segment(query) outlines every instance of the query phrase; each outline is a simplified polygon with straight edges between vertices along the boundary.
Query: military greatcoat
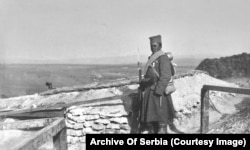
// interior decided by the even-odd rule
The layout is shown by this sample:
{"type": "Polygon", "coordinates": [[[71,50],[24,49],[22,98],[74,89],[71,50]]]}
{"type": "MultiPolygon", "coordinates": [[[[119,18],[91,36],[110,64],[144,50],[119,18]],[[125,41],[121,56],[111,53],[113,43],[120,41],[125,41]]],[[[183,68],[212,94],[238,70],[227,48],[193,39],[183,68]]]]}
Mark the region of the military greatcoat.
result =
{"type": "Polygon", "coordinates": [[[151,64],[153,66],[152,67],[149,67],[145,75],[144,74],[144,79],[141,81],[140,86],[144,92],[143,93],[142,111],[141,122],[145,122],[143,123],[157,121],[167,123],[169,119],[174,118],[175,112],[172,101],[171,94],[167,95],[165,93],[165,89],[168,84],[170,80],[172,75],[173,75],[171,65],[167,55],[163,55],[159,57],[151,64]],[[153,67],[157,71],[159,75],[159,79],[157,76],[154,72],[152,68],[153,67]]]}

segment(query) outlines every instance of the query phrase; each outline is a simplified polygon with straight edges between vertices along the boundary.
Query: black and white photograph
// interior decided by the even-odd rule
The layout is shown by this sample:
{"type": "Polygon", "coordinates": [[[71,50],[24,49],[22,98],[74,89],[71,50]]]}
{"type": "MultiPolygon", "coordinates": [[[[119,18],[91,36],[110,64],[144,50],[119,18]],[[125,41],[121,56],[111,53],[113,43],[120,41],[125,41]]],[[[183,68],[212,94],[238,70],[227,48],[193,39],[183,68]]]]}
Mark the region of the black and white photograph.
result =
{"type": "Polygon", "coordinates": [[[115,135],[119,135],[119,140],[132,134],[157,140],[144,143],[136,140],[132,144],[139,146],[152,145],[157,149],[156,141],[170,147],[173,143],[163,137],[198,134],[205,135],[227,135],[232,139],[208,141],[200,139],[194,141],[174,139],[176,145],[182,149],[189,145],[206,147],[220,146],[219,150],[229,147],[243,148],[249,146],[247,138],[238,137],[234,139],[234,135],[250,135],[250,0],[244,0],[75,0],[0,0],[0,150],[80,150],[91,149],[91,145],[113,145],[113,142],[120,146],[124,144],[131,145],[125,141],[115,142],[115,135]],[[113,140],[100,141],[88,139],[88,135],[114,135],[113,140]]]}

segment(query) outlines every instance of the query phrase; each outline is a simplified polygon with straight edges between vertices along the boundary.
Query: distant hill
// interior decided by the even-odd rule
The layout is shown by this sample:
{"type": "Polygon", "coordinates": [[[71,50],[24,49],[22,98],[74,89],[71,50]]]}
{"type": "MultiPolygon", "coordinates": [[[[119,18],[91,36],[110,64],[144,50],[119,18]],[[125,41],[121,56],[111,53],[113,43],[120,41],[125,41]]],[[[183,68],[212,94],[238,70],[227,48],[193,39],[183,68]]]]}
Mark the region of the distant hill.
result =
{"type": "Polygon", "coordinates": [[[249,76],[250,76],[250,54],[244,53],[242,53],[242,54],[225,57],[210,59],[206,59],[201,62],[196,68],[196,70],[201,70],[206,71],[212,76],[218,78],[236,77],[249,76]]]}

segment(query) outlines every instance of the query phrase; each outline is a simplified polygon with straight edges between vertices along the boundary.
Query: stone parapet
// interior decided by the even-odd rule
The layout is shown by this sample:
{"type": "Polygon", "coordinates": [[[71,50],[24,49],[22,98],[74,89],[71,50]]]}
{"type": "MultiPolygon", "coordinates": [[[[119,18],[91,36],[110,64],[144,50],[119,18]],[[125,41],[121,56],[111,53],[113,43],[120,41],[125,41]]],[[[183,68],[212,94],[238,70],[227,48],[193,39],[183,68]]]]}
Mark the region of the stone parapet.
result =
{"type": "Polygon", "coordinates": [[[120,100],[112,100],[107,102],[92,103],[88,105],[74,106],[68,108],[65,112],[65,119],[67,130],[67,142],[71,144],[76,144],[74,143],[82,142],[84,143],[86,138],[86,134],[127,134],[131,133],[131,128],[129,124],[129,114],[125,110],[122,100],[118,99],[120,100]]]}

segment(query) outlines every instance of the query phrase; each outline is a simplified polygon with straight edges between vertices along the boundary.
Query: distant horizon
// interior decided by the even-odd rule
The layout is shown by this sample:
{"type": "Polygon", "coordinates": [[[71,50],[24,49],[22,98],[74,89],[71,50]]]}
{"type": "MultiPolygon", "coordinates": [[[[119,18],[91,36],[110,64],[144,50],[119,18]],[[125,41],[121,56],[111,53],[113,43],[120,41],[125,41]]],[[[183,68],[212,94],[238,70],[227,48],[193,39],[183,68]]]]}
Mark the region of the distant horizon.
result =
{"type": "MultiPolygon", "coordinates": [[[[129,55],[131,56],[127,56],[107,57],[94,57],[82,58],[78,58],[72,59],[74,58],[56,59],[29,59],[18,59],[14,58],[5,60],[4,62],[0,60],[0,64],[22,64],[33,65],[38,64],[43,65],[47,64],[54,65],[61,65],[59,64],[66,65],[124,65],[130,65],[137,64],[138,62],[138,56],[134,55],[129,55]]],[[[204,58],[198,57],[194,58],[189,56],[180,58],[174,58],[174,62],[182,66],[191,66],[198,65],[198,63],[205,59],[210,59],[234,56],[232,55],[228,56],[209,57],[204,58]]],[[[148,56],[144,55],[140,55],[142,56],[139,56],[140,62],[141,63],[145,64],[148,56]]],[[[238,54],[233,54],[235,55],[239,55],[247,52],[243,52],[238,54]]]]}
{"type": "MultiPolygon", "coordinates": [[[[115,65],[132,64],[130,65],[139,63],[136,55],[132,55],[131,56],[127,56],[107,57],[100,57],[96,58],[92,57],[86,58],[78,58],[72,59],[74,58],[62,59],[36,59],[38,60],[30,59],[10,59],[4,62],[0,63],[1,64],[45,64],[52,64],[50,65],[56,64],[63,64],[68,65],[66,64],[73,65],[97,65],[115,65]]],[[[195,58],[189,57],[191,58],[175,58],[174,61],[176,63],[181,63],[184,61],[185,63],[183,64],[187,64],[188,62],[186,61],[190,61],[191,63],[194,61],[200,61],[204,59],[200,58],[195,58]]],[[[145,56],[140,56],[140,58],[139,62],[143,64],[145,64],[147,60],[148,56],[144,55],[145,56]]]]}

